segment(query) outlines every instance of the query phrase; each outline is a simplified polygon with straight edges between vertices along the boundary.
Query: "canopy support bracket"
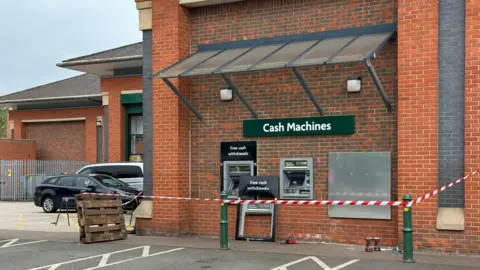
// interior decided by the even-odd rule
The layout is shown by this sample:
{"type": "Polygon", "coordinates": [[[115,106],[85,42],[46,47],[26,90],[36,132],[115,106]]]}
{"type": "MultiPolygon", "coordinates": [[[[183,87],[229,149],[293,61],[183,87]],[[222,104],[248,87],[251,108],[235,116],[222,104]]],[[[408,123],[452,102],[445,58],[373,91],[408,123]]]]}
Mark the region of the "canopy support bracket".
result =
{"type": "Polygon", "coordinates": [[[365,60],[365,65],[366,65],[371,76],[375,84],[388,111],[389,112],[393,111],[392,110],[392,106],[378,77],[377,74],[370,61],[368,60],[369,59],[365,60]]]}
{"type": "Polygon", "coordinates": [[[196,109],[188,100],[171,81],[166,78],[162,78],[163,80],[167,85],[183,102],[190,110],[193,114],[195,114],[198,119],[201,120],[203,119],[202,116],[196,109]]]}
{"type": "Polygon", "coordinates": [[[324,114],[323,110],[313,94],[310,89],[299,70],[295,67],[292,68],[292,69],[298,80],[301,85],[307,94],[321,116],[322,115],[324,114]]]}
{"type": "Polygon", "coordinates": [[[221,74],[221,75],[224,80],[234,92],[239,97],[242,102],[248,109],[256,120],[259,117],[253,108],[241,93],[229,76],[225,74],[221,74]]]}

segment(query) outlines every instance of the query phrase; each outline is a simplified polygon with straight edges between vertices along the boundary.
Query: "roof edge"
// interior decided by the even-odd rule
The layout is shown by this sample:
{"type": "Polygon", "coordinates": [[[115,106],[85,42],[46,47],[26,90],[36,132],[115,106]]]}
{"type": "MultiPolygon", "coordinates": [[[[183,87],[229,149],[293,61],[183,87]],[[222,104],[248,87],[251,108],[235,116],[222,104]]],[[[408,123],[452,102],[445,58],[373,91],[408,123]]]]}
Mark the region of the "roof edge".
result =
{"type": "Polygon", "coordinates": [[[100,54],[111,51],[124,48],[135,45],[143,43],[143,41],[140,41],[138,42],[114,48],[108,49],[98,52],[93,53],[86,55],[81,56],[68,59],[62,61],[62,63],[65,62],[70,62],[77,61],[78,59],[92,56],[100,54]]]}
{"type": "Polygon", "coordinates": [[[73,79],[84,76],[92,75],[93,76],[97,76],[95,75],[90,74],[86,73],[85,73],[70,77],[55,81],[53,81],[43,84],[25,89],[14,92],[1,96],[0,95],[0,99],[19,93],[23,92],[36,90],[37,88],[42,87],[43,87],[61,82],[67,81],[73,79]]]}
{"type": "Polygon", "coordinates": [[[8,100],[0,101],[0,104],[4,104],[21,103],[33,101],[42,101],[57,100],[76,99],[85,98],[100,97],[103,95],[99,94],[92,94],[90,95],[86,95],[66,96],[56,97],[36,98],[26,99],[8,100]]]}
{"type": "Polygon", "coordinates": [[[56,64],[59,67],[67,67],[83,65],[99,64],[106,63],[119,62],[128,61],[139,60],[143,60],[143,55],[133,55],[135,56],[119,57],[108,58],[102,59],[84,60],[65,62],[63,62],[56,64]]]}

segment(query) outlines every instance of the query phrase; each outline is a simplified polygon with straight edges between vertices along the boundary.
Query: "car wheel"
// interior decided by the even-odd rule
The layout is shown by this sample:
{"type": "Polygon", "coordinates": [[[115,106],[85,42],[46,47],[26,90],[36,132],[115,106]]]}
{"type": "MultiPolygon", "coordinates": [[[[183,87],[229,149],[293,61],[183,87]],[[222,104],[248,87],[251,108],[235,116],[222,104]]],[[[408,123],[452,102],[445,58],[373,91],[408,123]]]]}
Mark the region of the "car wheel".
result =
{"type": "Polygon", "coordinates": [[[49,196],[46,196],[42,201],[42,207],[44,211],[44,212],[48,213],[52,213],[56,212],[57,208],[55,204],[55,202],[53,198],[49,196]]]}

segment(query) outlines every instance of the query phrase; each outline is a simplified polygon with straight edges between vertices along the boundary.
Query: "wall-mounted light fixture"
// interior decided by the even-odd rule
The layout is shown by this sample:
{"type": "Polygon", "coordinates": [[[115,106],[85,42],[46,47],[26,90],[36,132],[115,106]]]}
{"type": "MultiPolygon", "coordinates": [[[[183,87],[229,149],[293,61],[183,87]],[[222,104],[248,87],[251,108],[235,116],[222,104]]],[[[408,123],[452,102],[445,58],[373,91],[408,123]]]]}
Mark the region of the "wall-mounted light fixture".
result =
{"type": "Polygon", "coordinates": [[[233,94],[232,89],[227,88],[223,88],[221,89],[220,90],[220,97],[222,101],[229,101],[233,99],[233,94]]]}
{"type": "Polygon", "coordinates": [[[356,76],[352,76],[347,79],[347,91],[350,92],[359,92],[361,89],[361,77],[356,76]]]}

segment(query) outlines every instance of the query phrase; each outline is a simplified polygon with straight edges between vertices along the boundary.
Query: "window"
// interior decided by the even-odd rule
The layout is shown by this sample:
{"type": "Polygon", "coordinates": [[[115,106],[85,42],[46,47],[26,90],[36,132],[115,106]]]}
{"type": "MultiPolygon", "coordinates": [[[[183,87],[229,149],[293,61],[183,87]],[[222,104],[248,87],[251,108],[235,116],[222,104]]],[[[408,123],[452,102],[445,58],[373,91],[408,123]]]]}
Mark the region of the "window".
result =
{"type": "Polygon", "coordinates": [[[143,177],[143,173],[140,167],[136,166],[123,166],[119,168],[117,177],[120,178],[139,178],[143,177]]]}
{"type": "Polygon", "coordinates": [[[108,187],[123,187],[127,186],[125,183],[118,180],[114,178],[106,176],[94,176],[95,179],[99,181],[104,185],[108,187]]]}
{"type": "Polygon", "coordinates": [[[85,169],[79,172],[79,174],[91,174],[92,172],[92,168],[85,168],[85,169]]]}
{"type": "Polygon", "coordinates": [[[58,185],[63,186],[73,186],[74,180],[73,182],[74,178],[75,177],[69,176],[65,177],[63,177],[58,181],[58,185]]]}
{"type": "Polygon", "coordinates": [[[102,174],[104,174],[112,176],[118,178],[139,178],[143,177],[143,173],[141,168],[138,166],[127,165],[121,166],[122,165],[118,165],[114,166],[105,166],[91,167],[91,173],[102,174]]]}
{"type": "Polygon", "coordinates": [[[143,115],[134,115],[130,116],[130,135],[129,133],[130,139],[130,155],[142,155],[144,151],[143,142],[143,115]]]}
{"type": "Polygon", "coordinates": [[[55,184],[57,182],[58,178],[59,177],[55,177],[47,179],[42,183],[45,184],[55,184]]]}
{"type": "Polygon", "coordinates": [[[87,177],[83,176],[77,176],[75,181],[76,183],[76,187],[83,187],[85,188],[91,186],[97,186],[97,185],[94,180],[91,179],[87,177]]]}

